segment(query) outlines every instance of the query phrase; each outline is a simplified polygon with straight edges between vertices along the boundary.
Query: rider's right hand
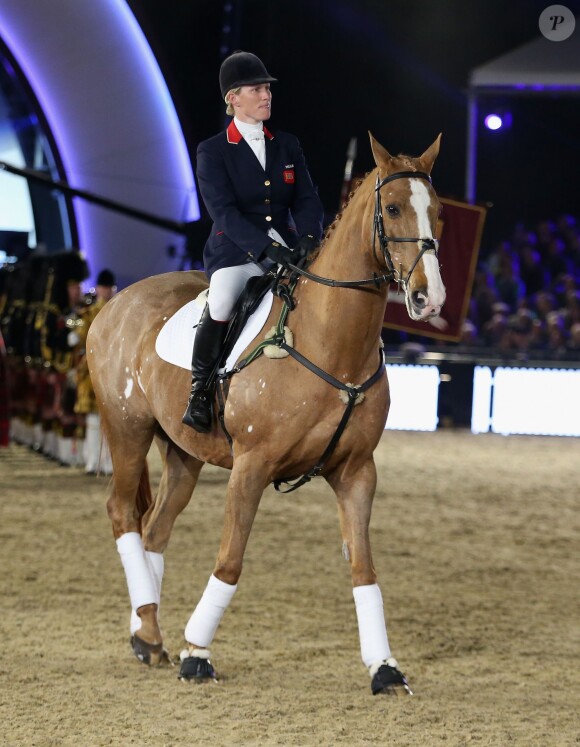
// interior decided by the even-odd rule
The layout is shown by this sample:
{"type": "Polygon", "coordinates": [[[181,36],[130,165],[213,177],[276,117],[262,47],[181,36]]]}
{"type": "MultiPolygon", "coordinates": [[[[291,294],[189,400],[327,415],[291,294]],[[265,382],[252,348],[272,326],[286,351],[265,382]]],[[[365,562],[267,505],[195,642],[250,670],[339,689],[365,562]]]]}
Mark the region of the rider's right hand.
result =
{"type": "Polygon", "coordinates": [[[296,260],[291,249],[275,241],[274,241],[265,248],[264,252],[267,257],[278,264],[286,267],[290,264],[294,264],[296,260]]]}

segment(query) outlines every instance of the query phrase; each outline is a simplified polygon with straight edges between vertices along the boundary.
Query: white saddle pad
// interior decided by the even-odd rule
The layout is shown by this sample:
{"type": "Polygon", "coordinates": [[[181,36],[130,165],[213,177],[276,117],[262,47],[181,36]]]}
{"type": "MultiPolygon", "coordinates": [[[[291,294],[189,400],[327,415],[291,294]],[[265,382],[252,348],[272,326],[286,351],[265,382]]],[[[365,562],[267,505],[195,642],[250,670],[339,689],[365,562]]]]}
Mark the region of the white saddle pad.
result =
{"type": "MultiPolygon", "coordinates": [[[[191,364],[193,345],[196,329],[204,307],[195,299],[180,308],[165,324],[157,336],[155,348],[157,355],[164,361],[187,370],[191,370],[191,364]]],[[[230,371],[244,350],[261,331],[269,315],[273,301],[273,294],[269,291],[265,296],[257,309],[252,313],[226,362],[225,371],[230,371]]]]}

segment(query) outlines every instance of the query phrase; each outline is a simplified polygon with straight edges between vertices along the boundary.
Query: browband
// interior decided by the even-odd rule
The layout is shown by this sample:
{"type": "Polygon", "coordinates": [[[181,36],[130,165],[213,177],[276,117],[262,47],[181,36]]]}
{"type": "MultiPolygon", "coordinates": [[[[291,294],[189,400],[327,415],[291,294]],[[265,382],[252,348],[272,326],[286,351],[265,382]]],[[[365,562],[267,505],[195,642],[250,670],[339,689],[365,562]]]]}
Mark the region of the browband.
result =
{"type": "Polygon", "coordinates": [[[432,182],[431,177],[425,172],[404,171],[402,172],[397,172],[386,177],[381,181],[377,185],[375,189],[378,190],[388,183],[394,180],[401,178],[418,178],[426,180],[430,183],[432,182]]]}

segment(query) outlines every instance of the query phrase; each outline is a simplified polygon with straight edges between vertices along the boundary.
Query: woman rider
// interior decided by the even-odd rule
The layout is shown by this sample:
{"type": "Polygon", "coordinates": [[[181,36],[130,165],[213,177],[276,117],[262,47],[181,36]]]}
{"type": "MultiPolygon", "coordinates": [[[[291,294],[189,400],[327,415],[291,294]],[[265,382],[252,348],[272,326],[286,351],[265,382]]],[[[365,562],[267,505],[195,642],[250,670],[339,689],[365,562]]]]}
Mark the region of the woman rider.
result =
{"type": "Polygon", "coordinates": [[[201,195],[214,224],[204,249],[204,267],[210,280],[208,300],[196,331],[192,361],[192,389],[183,422],[200,432],[209,432],[212,424],[212,405],[214,389],[209,380],[217,361],[236,302],[250,277],[263,274],[274,263],[285,265],[297,262],[316,248],[322,235],[323,208],[308,171],[300,144],[295,136],[281,131],[271,131],[263,125],[270,118],[272,96],[269,84],[274,81],[259,58],[251,53],[239,51],[226,58],[220,68],[219,80],[221,93],[227,105],[227,114],[234,117],[225,131],[200,143],[197,152],[197,176],[201,195]]]}

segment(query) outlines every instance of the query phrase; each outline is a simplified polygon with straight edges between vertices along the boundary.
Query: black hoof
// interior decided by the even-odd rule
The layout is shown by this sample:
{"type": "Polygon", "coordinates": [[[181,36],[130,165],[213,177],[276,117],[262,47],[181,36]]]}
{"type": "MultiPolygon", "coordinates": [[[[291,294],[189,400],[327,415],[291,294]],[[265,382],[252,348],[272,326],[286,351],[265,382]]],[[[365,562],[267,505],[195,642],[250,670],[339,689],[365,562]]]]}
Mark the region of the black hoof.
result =
{"type": "Polygon", "coordinates": [[[372,694],[396,695],[402,690],[406,691],[409,695],[413,695],[405,677],[399,670],[394,659],[389,659],[391,664],[386,662],[381,665],[375,674],[372,679],[371,686],[372,694]]]}
{"type": "Polygon", "coordinates": [[[192,681],[201,682],[209,680],[213,680],[217,682],[217,675],[209,659],[191,656],[182,659],[178,678],[183,681],[192,681]]]}
{"type": "Polygon", "coordinates": [[[158,666],[171,663],[168,651],[164,648],[162,643],[156,644],[150,644],[141,639],[137,635],[133,635],[130,640],[130,644],[133,652],[137,659],[148,666],[158,666]]]}

